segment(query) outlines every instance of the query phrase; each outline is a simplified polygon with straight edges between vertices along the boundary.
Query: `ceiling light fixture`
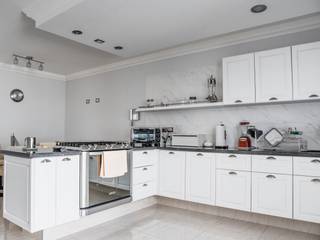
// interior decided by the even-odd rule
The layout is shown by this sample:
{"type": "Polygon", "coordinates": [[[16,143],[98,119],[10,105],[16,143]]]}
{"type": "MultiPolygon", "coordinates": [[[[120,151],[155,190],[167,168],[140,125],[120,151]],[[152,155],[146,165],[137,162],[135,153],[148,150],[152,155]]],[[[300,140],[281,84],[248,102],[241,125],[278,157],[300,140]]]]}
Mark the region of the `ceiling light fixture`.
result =
{"type": "Polygon", "coordinates": [[[13,64],[18,65],[19,63],[19,59],[25,60],[22,62],[25,62],[25,66],[28,68],[31,68],[32,66],[33,61],[34,63],[38,63],[39,65],[38,70],[43,71],[44,67],[44,62],[34,59],[32,56],[22,56],[15,54],[13,54],[13,64]]]}
{"type": "Polygon", "coordinates": [[[124,48],[121,46],[115,46],[114,49],[117,50],[122,50],[124,48]]]}
{"type": "Polygon", "coordinates": [[[71,32],[75,35],[81,35],[84,33],[80,30],[74,30],[71,32]]]}
{"type": "Polygon", "coordinates": [[[101,44],[105,43],[105,41],[101,39],[96,39],[93,41],[99,44],[101,44]]]}
{"type": "Polygon", "coordinates": [[[260,13],[264,12],[267,8],[267,6],[263,4],[260,4],[256,5],[251,8],[251,12],[254,13],[260,13]]]}

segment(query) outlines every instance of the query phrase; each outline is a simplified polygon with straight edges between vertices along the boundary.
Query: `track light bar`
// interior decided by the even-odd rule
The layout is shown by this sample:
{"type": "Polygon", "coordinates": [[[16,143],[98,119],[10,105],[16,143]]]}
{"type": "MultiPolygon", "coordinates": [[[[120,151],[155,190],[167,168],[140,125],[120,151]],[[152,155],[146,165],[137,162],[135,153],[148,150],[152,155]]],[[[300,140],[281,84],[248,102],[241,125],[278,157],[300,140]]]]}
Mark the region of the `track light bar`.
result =
{"type": "Polygon", "coordinates": [[[27,68],[31,68],[33,62],[39,64],[38,69],[38,70],[43,71],[44,67],[44,62],[34,59],[32,56],[22,56],[15,54],[13,54],[13,64],[18,65],[19,63],[19,59],[22,59],[25,63],[27,68]]]}

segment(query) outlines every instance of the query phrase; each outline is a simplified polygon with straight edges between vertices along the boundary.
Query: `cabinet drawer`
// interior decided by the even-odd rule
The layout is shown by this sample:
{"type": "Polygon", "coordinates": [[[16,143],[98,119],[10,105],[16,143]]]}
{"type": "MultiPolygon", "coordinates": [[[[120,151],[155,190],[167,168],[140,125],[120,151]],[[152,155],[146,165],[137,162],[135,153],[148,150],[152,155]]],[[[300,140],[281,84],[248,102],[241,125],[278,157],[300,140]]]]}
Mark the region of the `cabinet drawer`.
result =
{"type": "Polygon", "coordinates": [[[132,154],[132,165],[135,169],[135,167],[140,167],[149,165],[153,165],[155,162],[156,158],[157,154],[156,156],[157,151],[155,150],[144,150],[142,151],[133,151],[132,154]]]}
{"type": "Polygon", "coordinates": [[[133,180],[132,184],[137,184],[145,182],[151,181],[155,178],[154,176],[155,172],[154,171],[154,167],[152,166],[145,166],[143,167],[135,168],[133,169],[132,182],[133,180]]]}
{"type": "Polygon", "coordinates": [[[312,176],[320,176],[320,158],[301,157],[294,157],[293,159],[294,169],[294,173],[295,175],[312,176]]]}
{"type": "Polygon", "coordinates": [[[155,194],[155,184],[152,180],[151,182],[147,182],[138,184],[132,186],[132,193],[133,201],[139,200],[145,198],[152,196],[155,194]]]}
{"type": "Polygon", "coordinates": [[[219,169],[242,170],[240,171],[251,171],[251,155],[239,154],[217,154],[216,157],[216,167],[219,169]]]}
{"type": "Polygon", "coordinates": [[[292,183],[292,176],[290,175],[275,174],[263,173],[252,173],[252,212],[260,213],[265,214],[282,217],[292,218],[292,206],[293,202],[292,195],[293,190],[292,183]]]}
{"type": "Polygon", "coordinates": [[[277,156],[257,155],[253,155],[252,158],[252,171],[257,172],[275,173],[284,174],[292,174],[292,157],[288,156],[277,156]]]}

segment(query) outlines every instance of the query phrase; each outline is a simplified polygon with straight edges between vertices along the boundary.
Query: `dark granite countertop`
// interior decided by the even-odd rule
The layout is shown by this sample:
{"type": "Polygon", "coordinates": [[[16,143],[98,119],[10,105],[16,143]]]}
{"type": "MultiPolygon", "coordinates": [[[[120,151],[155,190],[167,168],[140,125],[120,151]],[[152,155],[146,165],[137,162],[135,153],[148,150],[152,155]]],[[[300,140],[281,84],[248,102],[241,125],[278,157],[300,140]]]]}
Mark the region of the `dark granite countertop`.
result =
{"type": "Polygon", "coordinates": [[[67,150],[61,150],[63,151],[56,150],[52,148],[39,148],[35,151],[26,151],[21,147],[8,147],[4,149],[1,149],[0,152],[1,154],[6,155],[24,158],[30,158],[47,157],[62,156],[79,155],[81,151],[67,150]]]}
{"type": "Polygon", "coordinates": [[[197,147],[186,147],[171,146],[167,147],[162,147],[158,148],[154,147],[138,148],[134,148],[133,151],[137,151],[157,149],[165,150],[184,151],[190,151],[216,153],[226,153],[239,154],[260,155],[268,155],[287,156],[291,156],[312,157],[320,157],[320,150],[316,150],[314,151],[312,150],[300,152],[289,151],[275,150],[248,150],[228,149],[224,150],[211,148],[197,147]]]}

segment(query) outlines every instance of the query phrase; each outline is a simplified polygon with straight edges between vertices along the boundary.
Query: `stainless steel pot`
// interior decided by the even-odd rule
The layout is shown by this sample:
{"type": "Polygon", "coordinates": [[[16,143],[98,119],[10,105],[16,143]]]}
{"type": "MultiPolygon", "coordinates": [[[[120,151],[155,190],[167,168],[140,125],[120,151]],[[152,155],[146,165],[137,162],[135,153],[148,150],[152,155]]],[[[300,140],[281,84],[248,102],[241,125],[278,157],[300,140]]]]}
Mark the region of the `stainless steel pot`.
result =
{"type": "Polygon", "coordinates": [[[24,143],[25,147],[28,149],[32,149],[36,148],[36,138],[34,137],[26,137],[24,143]]]}

